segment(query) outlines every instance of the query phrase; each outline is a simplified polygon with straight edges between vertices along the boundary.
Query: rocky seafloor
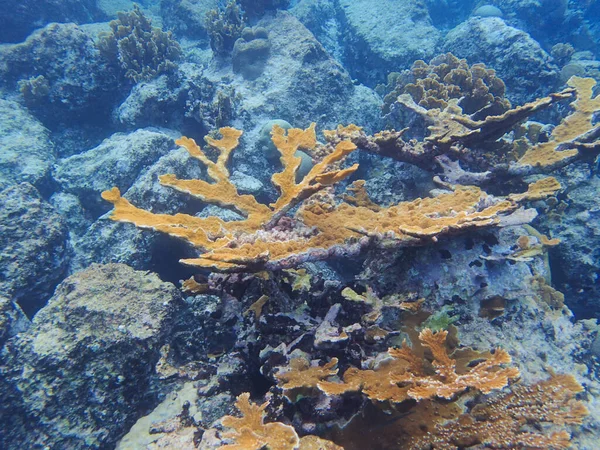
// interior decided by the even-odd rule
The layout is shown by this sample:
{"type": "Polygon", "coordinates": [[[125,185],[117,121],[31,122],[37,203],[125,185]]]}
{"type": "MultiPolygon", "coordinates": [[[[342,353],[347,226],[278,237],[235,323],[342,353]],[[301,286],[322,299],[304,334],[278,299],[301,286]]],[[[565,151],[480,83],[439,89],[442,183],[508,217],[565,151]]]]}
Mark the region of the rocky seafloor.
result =
{"type": "MultiPolygon", "coordinates": [[[[0,0],[0,141],[0,449],[240,449],[557,448],[596,449],[600,440],[600,312],[599,91],[593,80],[600,81],[600,7],[597,2],[505,0],[488,1],[380,0],[219,1],[215,0],[108,1],[0,0]],[[232,271],[207,264],[199,268],[178,262],[202,255],[196,245],[158,231],[138,216],[118,221],[102,194],[116,187],[128,202],[154,215],[184,213],[200,220],[222,219],[220,230],[207,234],[211,243],[225,236],[231,242],[211,253],[288,239],[303,243],[323,231],[300,223],[318,207],[330,214],[344,202],[380,215],[400,204],[413,211],[417,197],[448,198],[464,183],[486,191],[465,211],[450,207],[431,212],[423,220],[447,219],[450,224],[428,234],[405,225],[394,234],[351,223],[336,224],[352,237],[323,253],[303,248],[297,257],[277,260],[275,250],[244,260],[232,271]],[[287,188],[270,177],[291,165],[271,135],[272,125],[305,129],[317,122],[317,143],[292,154],[300,158],[289,181],[302,197],[271,224],[265,219],[253,233],[227,228],[246,219],[239,197],[274,205],[287,188]],[[164,173],[191,180],[218,181],[202,160],[181,146],[180,137],[219,139],[221,126],[245,131],[227,163],[227,181],[241,197],[191,195],[165,185],[164,173]],[[303,186],[301,180],[345,139],[357,147],[303,186]],[[523,164],[528,152],[555,143],[548,157],[558,161],[523,164]],[[557,182],[552,192],[518,196],[547,175],[557,182]],[[460,219],[501,205],[508,211],[470,221],[460,219]],[[362,130],[337,128],[338,124],[357,124],[362,130]],[[580,126],[577,136],[560,137],[580,126]]],[[[222,150],[202,144],[213,162],[222,150]]]]}

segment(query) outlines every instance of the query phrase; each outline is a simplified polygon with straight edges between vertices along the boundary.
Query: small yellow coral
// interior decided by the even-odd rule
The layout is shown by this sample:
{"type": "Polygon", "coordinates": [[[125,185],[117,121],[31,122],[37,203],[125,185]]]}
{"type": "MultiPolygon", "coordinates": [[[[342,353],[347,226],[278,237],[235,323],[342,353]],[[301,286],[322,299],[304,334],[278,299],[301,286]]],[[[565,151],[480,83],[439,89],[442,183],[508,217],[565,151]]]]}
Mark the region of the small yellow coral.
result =
{"type": "Polygon", "coordinates": [[[261,405],[251,404],[249,400],[250,393],[242,393],[237,399],[235,406],[243,416],[239,418],[231,416],[226,416],[222,418],[222,422],[225,427],[233,429],[222,434],[224,438],[232,440],[234,443],[221,446],[220,449],[229,450],[260,450],[264,448],[283,450],[295,450],[299,444],[299,438],[293,427],[277,422],[264,424],[264,419],[265,415],[264,410],[268,405],[268,401],[261,405]]]}

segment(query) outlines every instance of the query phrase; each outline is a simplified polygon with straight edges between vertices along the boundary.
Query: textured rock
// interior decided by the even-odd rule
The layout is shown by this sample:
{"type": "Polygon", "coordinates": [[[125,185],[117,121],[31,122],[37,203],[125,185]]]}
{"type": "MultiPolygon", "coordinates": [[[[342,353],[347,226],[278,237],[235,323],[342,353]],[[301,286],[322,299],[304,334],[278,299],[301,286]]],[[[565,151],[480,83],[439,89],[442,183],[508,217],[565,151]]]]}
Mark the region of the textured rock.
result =
{"type": "Polygon", "coordinates": [[[91,35],[82,28],[74,24],[51,24],[33,33],[24,43],[0,47],[0,82],[4,87],[20,90],[27,106],[49,126],[53,127],[61,123],[71,125],[75,123],[96,123],[108,117],[108,111],[118,97],[119,86],[115,71],[105,59],[96,46],[91,35]]]}
{"type": "Polygon", "coordinates": [[[4,384],[0,393],[2,413],[22,411],[23,416],[10,419],[16,423],[35,419],[35,429],[27,430],[13,427],[0,438],[0,445],[7,449],[48,447],[53,448],[88,449],[110,448],[137,418],[140,411],[157,404],[154,365],[158,361],[160,344],[170,332],[173,313],[180,298],[177,289],[171,284],[160,281],[157,276],[135,271],[126,265],[94,266],[67,279],[59,286],[49,304],[36,315],[28,331],[7,343],[4,356],[4,384]]]}
{"type": "Polygon", "coordinates": [[[496,70],[499,77],[505,82],[507,89],[507,97],[515,103],[520,104],[548,94],[555,91],[559,80],[558,68],[553,64],[550,55],[543,50],[540,45],[525,32],[507,25],[501,18],[493,17],[486,18],[472,18],[456,27],[447,34],[444,46],[446,50],[461,58],[466,58],[470,64],[482,62],[491,68],[496,70]]]}
{"type": "MultiPolygon", "coordinates": [[[[510,25],[526,31],[536,38],[545,40],[548,36],[556,36],[557,30],[562,26],[567,27],[570,25],[564,24],[568,1],[562,0],[493,0],[491,3],[495,4],[504,13],[502,17],[505,17],[510,25]]],[[[568,9],[581,7],[572,1],[573,5],[569,5],[568,9]]],[[[556,38],[552,37],[551,42],[556,38]]],[[[570,32],[565,29],[564,32],[570,32]]]]}
{"type": "Polygon", "coordinates": [[[300,0],[289,10],[306,28],[310,30],[329,53],[339,61],[343,60],[343,33],[344,29],[338,19],[337,1],[333,0],[300,0]]]}
{"type": "Polygon", "coordinates": [[[201,64],[191,63],[181,63],[177,68],[177,72],[174,76],[175,82],[166,76],[161,76],[155,79],[136,84],[122,103],[113,113],[113,117],[116,122],[132,128],[137,128],[151,126],[163,126],[168,123],[171,128],[180,130],[193,129],[193,133],[202,134],[228,124],[231,117],[232,90],[230,79],[219,82],[212,82],[203,75],[204,70],[201,64]]]}
{"type": "MultiPolygon", "coordinates": [[[[566,208],[562,214],[551,220],[544,222],[543,226],[553,238],[558,238],[562,241],[551,253],[553,281],[559,290],[565,294],[567,304],[579,318],[600,317],[600,288],[598,280],[600,272],[600,208],[598,202],[598,193],[600,189],[600,179],[597,174],[592,174],[587,178],[575,184],[567,192],[565,203],[566,208]]],[[[575,170],[568,173],[573,183],[576,175],[575,170]]]]}
{"type": "MultiPolygon", "coordinates": [[[[353,99],[361,95],[362,86],[354,86],[349,75],[341,65],[331,57],[309,31],[296,19],[288,13],[278,12],[276,16],[264,19],[258,24],[267,30],[271,45],[270,56],[266,63],[262,75],[256,80],[256,84],[238,79],[234,85],[236,92],[241,95],[240,108],[248,113],[243,117],[254,125],[262,117],[285,119],[295,127],[307,126],[311,121],[318,121],[320,127],[335,126],[341,122],[370,123],[361,118],[377,112],[379,100],[373,93],[371,99],[365,94],[361,99],[362,104],[349,105],[353,99]]],[[[252,127],[242,126],[246,130],[252,127]]]]}
{"type": "Polygon", "coordinates": [[[0,189],[7,187],[11,184],[22,182],[31,183],[39,189],[47,188],[50,169],[55,158],[53,145],[50,140],[48,130],[24,108],[16,102],[0,99],[0,159],[0,189]]]}
{"type": "Polygon", "coordinates": [[[207,36],[205,25],[206,15],[211,9],[216,9],[219,5],[219,0],[161,0],[160,4],[160,8],[164,23],[168,28],[173,29],[179,34],[195,38],[206,38],[207,36]]]}
{"type": "MultiPolygon", "coordinates": [[[[161,271],[168,267],[170,271],[179,272],[177,280],[184,277],[186,271],[177,261],[187,249],[185,244],[173,238],[149,231],[141,230],[132,225],[113,222],[105,217],[101,217],[93,223],[81,237],[73,240],[73,256],[70,268],[71,272],[82,269],[93,263],[103,263],[116,262],[125,263],[137,269],[147,269],[155,257],[154,270],[161,271]]],[[[179,178],[202,179],[204,173],[194,159],[183,149],[169,151],[170,147],[164,156],[142,173],[126,190],[121,189],[126,198],[136,205],[158,212],[167,213],[184,212],[193,214],[203,208],[202,203],[163,185],[158,182],[158,176],[167,173],[175,173],[179,178]]],[[[132,171],[131,176],[137,176],[138,172],[132,171]]],[[[113,187],[109,182],[105,190],[113,187]]],[[[97,193],[99,201],[104,202],[97,193]]],[[[111,205],[107,204],[106,209],[111,205]]]]}
{"type": "Polygon", "coordinates": [[[45,304],[55,287],[65,274],[67,263],[67,228],[61,216],[46,202],[40,196],[36,189],[27,182],[6,189],[0,193],[0,291],[22,307],[27,314],[32,314],[45,304]]]}
{"type": "Polygon", "coordinates": [[[398,1],[390,0],[339,0],[344,18],[345,52],[344,59],[350,73],[361,82],[370,86],[385,82],[388,73],[409,68],[416,59],[428,60],[436,54],[440,33],[432,24],[425,2],[421,0],[398,1]]]}
{"type": "Polygon", "coordinates": [[[0,297],[0,351],[1,351],[6,341],[17,334],[26,331],[30,325],[30,320],[25,315],[19,306],[6,297],[0,297]]]}
{"type": "Polygon", "coordinates": [[[423,248],[405,250],[400,258],[395,252],[396,257],[391,259],[381,254],[375,254],[363,276],[368,278],[372,276],[375,283],[380,283],[379,291],[388,292],[416,292],[418,296],[429,299],[439,306],[448,302],[459,303],[468,301],[473,309],[483,300],[496,296],[512,298],[514,294],[528,285],[526,280],[531,277],[531,264],[537,273],[545,274],[544,262],[539,258],[532,263],[515,263],[506,259],[501,255],[510,255],[519,236],[527,233],[517,227],[501,228],[497,233],[477,233],[469,236],[445,240],[433,246],[423,248]],[[499,260],[484,260],[482,256],[491,257],[499,260]]]}
{"type": "Polygon", "coordinates": [[[158,130],[142,129],[129,134],[119,133],[113,135],[98,146],[83,153],[66,158],[57,163],[54,173],[54,177],[61,187],[63,191],[77,196],[83,206],[94,218],[109,210],[109,205],[100,198],[101,192],[116,186],[124,192],[133,184],[145,167],[150,166],[175,146],[172,137],[158,130]]]}
{"type": "Polygon", "coordinates": [[[172,126],[181,126],[185,108],[186,89],[180,84],[173,86],[168,82],[168,76],[164,75],[148,81],[136,84],[132,89],[126,99],[113,111],[113,117],[116,122],[132,127],[160,126],[168,123],[172,126]]]}

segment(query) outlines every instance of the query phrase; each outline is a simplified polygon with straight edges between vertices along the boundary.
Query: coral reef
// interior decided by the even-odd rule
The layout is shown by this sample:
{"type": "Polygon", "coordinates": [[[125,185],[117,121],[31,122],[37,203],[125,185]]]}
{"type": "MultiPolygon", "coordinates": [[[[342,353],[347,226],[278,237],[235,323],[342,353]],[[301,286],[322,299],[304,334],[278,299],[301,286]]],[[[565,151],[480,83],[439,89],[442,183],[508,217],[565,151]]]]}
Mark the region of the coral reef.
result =
{"type": "Polygon", "coordinates": [[[525,426],[534,423],[550,423],[560,426],[575,424],[581,424],[588,411],[582,403],[575,399],[575,395],[584,389],[571,375],[554,375],[547,380],[528,386],[520,384],[512,388],[511,392],[475,406],[471,411],[446,424],[436,424],[435,428],[422,437],[413,439],[408,448],[415,449],[455,449],[480,445],[498,448],[538,448],[561,449],[570,447],[570,435],[565,429],[551,433],[530,431],[525,426]]]}
{"type": "Polygon", "coordinates": [[[216,8],[206,12],[205,25],[209,38],[210,46],[215,55],[221,56],[229,54],[232,50],[237,39],[241,37],[242,32],[245,26],[245,19],[244,14],[235,0],[230,0],[224,7],[216,8]]]}
{"type": "Polygon", "coordinates": [[[123,72],[125,77],[136,82],[147,80],[161,74],[173,71],[176,66],[176,61],[181,57],[181,48],[170,32],[164,32],[160,29],[152,26],[150,19],[146,17],[137,4],[131,12],[127,13],[123,12],[118,13],[118,19],[110,22],[112,32],[103,36],[98,45],[102,52],[119,66],[123,72]]]}
{"type": "Polygon", "coordinates": [[[448,334],[446,330],[434,332],[426,327],[419,335],[420,346],[419,355],[404,342],[401,348],[387,350],[392,359],[383,363],[374,370],[362,370],[350,367],[344,374],[342,383],[322,381],[317,384],[318,388],[328,395],[338,395],[353,391],[361,391],[373,401],[389,401],[395,403],[401,403],[411,399],[418,401],[435,398],[454,399],[456,395],[471,387],[487,394],[495,389],[499,389],[507,385],[510,379],[516,379],[519,375],[519,370],[514,367],[504,367],[512,361],[507,351],[498,349],[493,353],[485,355],[476,353],[468,356],[462,355],[462,367],[457,368],[457,361],[449,356],[446,347],[446,339],[448,334]],[[426,347],[434,357],[429,370],[424,366],[422,354],[426,347]],[[477,361],[476,365],[470,366],[472,361],[477,361]]]}
{"type": "Polygon", "coordinates": [[[388,75],[388,85],[380,88],[380,92],[384,97],[383,114],[389,114],[394,107],[398,96],[406,93],[410,95],[415,103],[427,109],[437,108],[442,110],[446,108],[450,99],[459,99],[459,105],[464,113],[471,115],[478,112],[478,117],[482,118],[488,115],[498,115],[510,108],[510,103],[505,97],[505,84],[496,74],[494,70],[488,68],[483,64],[468,65],[465,59],[460,59],[448,53],[433,58],[428,64],[421,60],[414,62],[410,70],[399,73],[392,73],[388,75]]]}
{"type": "Polygon", "coordinates": [[[510,26],[499,17],[473,17],[457,26],[449,32],[445,39],[444,50],[469,61],[481,63],[494,68],[497,74],[506,84],[508,96],[512,103],[523,103],[547,94],[558,87],[558,70],[551,57],[531,36],[521,29],[510,26]]]}
{"type": "Polygon", "coordinates": [[[26,106],[47,126],[54,129],[63,124],[73,125],[103,121],[108,117],[108,113],[119,93],[119,85],[116,70],[104,57],[98,49],[94,40],[95,36],[83,28],[71,23],[53,23],[34,32],[23,43],[1,46],[0,51],[0,86],[6,88],[18,87],[26,106]],[[36,57],[30,58],[33,53],[36,57]]]}
{"type": "Polygon", "coordinates": [[[443,172],[439,179],[454,184],[483,185],[500,178],[520,177],[531,174],[548,172],[571,163],[576,159],[591,160],[599,153],[600,147],[598,126],[593,123],[594,114],[600,109],[599,96],[593,97],[593,88],[596,84],[595,79],[571,77],[568,88],[560,92],[508,110],[500,115],[488,116],[480,120],[473,120],[477,113],[470,115],[463,112],[456,99],[450,100],[444,109],[427,109],[416,104],[409,94],[401,94],[396,100],[406,108],[423,117],[428,125],[428,133],[423,142],[406,141],[402,138],[405,131],[385,131],[370,137],[356,127],[339,127],[335,133],[328,134],[328,139],[333,143],[340,139],[349,139],[361,149],[433,170],[436,162],[443,172]],[[502,136],[527,117],[561,100],[576,100],[571,103],[572,111],[561,124],[554,128],[545,142],[532,142],[525,138],[510,142],[502,140],[502,136]],[[488,151],[491,145],[494,152],[488,151]]]}
{"type": "Polygon", "coordinates": [[[120,195],[118,187],[103,193],[102,197],[116,206],[110,217],[116,221],[131,222],[140,227],[154,229],[183,239],[206,252],[198,258],[181,260],[186,264],[222,271],[256,271],[294,266],[303,261],[324,259],[337,254],[357,253],[367,246],[382,240],[400,246],[422,245],[444,234],[487,226],[501,226],[505,223],[521,223],[531,220],[533,211],[518,210],[520,202],[549,196],[561,186],[551,178],[532,183],[526,193],[497,199],[474,187],[459,187],[453,192],[430,199],[419,199],[376,211],[347,203],[337,206],[315,197],[300,209],[296,216],[300,221],[293,227],[279,222],[289,211],[318,192],[346,178],[358,169],[357,164],[345,169],[330,169],[357,148],[351,141],[341,139],[330,151],[300,182],[296,182],[296,174],[302,159],[296,156],[297,149],[313,149],[317,144],[314,124],[306,130],[273,127],[272,139],[280,153],[284,171],[272,175],[272,183],[281,191],[277,201],[268,206],[260,203],[252,196],[240,195],[230,180],[226,165],[233,150],[238,146],[242,132],[232,128],[220,128],[221,139],[206,138],[207,143],[220,153],[216,162],[211,161],[193,139],[183,138],[176,142],[207,167],[212,183],[200,180],[181,180],[171,174],[160,176],[160,183],[200,199],[234,210],[243,215],[245,219],[226,222],[216,217],[200,218],[185,214],[172,216],[152,213],[136,207],[120,195]]]}
{"type": "Polygon", "coordinates": [[[593,450],[599,443],[600,269],[599,177],[600,113],[598,44],[600,8],[589,2],[554,0],[160,0],[134,5],[132,0],[64,0],[0,0],[6,14],[0,18],[0,40],[26,40],[0,46],[0,433],[0,448],[137,449],[280,449],[308,450],[536,448],[593,450]]]}

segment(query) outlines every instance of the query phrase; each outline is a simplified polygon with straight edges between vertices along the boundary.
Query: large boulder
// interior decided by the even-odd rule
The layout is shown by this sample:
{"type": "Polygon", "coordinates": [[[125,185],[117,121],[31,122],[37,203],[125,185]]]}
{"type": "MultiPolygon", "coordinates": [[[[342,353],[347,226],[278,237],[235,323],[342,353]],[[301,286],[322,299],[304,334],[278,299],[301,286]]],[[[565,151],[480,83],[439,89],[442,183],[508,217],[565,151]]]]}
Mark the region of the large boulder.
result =
{"type": "Polygon", "coordinates": [[[85,152],[65,158],[57,163],[54,172],[54,177],[64,192],[76,195],[84,208],[95,218],[107,212],[111,206],[100,197],[102,192],[115,186],[125,192],[140,175],[144,168],[149,167],[170,150],[174,147],[173,137],[157,129],[141,129],[131,133],[116,133],[96,147],[85,152]]]}
{"type": "Polygon", "coordinates": [[[62,218],[53,207],[41,198],[35,187],[27,183],[22,183],[8,188],[0,192],[0,292],[22,307],[26,313],[31,315],[44,305],[65,274],[67,266],[67,228],[62,218]]]}
{"type": "Polygon", "coordinates": [[[388,73],[409,68],[416,59],[428,60],[437,53],[441,33],[433,25],[424,1],[418,0],[397,1],[393,0],[340,0],[345,43],[345,64],[352,76],[365,84],[373,87],[377,84],[385,82],[388,73]]]}
{"type": "Polygon", "coordinates": [[[195,38],[207,38],[206,25],[205,27],[207,13],[211,10],[219,8],[219,0],[160,0],[160,11],[163,18],[163,23],[169,28],[174,30],[177,34],[195,38]]]}
{"type": "Polygon", "coordinates": [[[0,160],[0,190],[12,184],[23,182],[30,183],[42,190],[48,190],[49,174],[55,158],[54,144],[50,141],[49,131],[24,108],[16,102],[0,99],[0,160]]]}
{"type": "Polygon", "coordinates": [[[172,284],[163,282],[155,275],[136,271],[124,265],[114,264],[102,266],[96,265],[65,280],[57,289],[49,304],[36,315],[30,329],[7,343],[1,360],[3,376],[0,385],[0,415],[10,418],[10,424],[0,436],[0,447],[7,449],[40,448],[97,449],[111,448],[144,411],[151,409],[158,403],[157,378],[154,368],[160,356],[159,349],[171,331],[174,313],[181,299],[178,291],[172,284]]]}
{"type": "Polygon", "coordinates": [[[551,257],[553,280],[559,290],[565,294],[566,302],[576,315],[581,318],[600,317],[600,286],[598,280],[600,272],[600,209],[598,203],[598,193],[600,189],[600,179],[597,173],[591,173],[582,180],[582,176],[586,171],[576,167],[562,169],[571,184],[560,207],[565,209],[561,214],[550,214],[550,218],[542,224],[544,231],[553,237],[560,239],[561,243],[552,250],[551,257]]]}
{"type": "MultiPolygon", "coordinates": [[[[147,269],[151,266],[165,278],[177,280],[186,276],[187,270],[177,262],[188,250],[187,256],[193,256],[186,244],[163,234],[139,229],[133,225],[115,222],[103,216],[97,220],[79,237],[73,240],[73,256],[70,268],[71,272],[82,269],[93,263],[105,263],[114,262],[125,263],[137,269],[147,269]]],[[[157,179],[161,174],[172,173],[182,179],[205,179],[205,171],[201,170],[200,164],[183,149],[176,149],[167,153],[141,173],[134,172],[138,177],[130,184],[120,186],[124,197],[137,206],[158,213],[172,214],[182,212],[193,214],[202,209],[203,203],[168,187],[162,186],[157,179]]],[[[106,189],[112,188],[108,180],[106,189]]],[[[110,204],[106,203],[105,208],[109,208],[110,204]]],[[[98,199],[103,202],[98,193],[98,199]]]]}
{"type": "Polygon", "coordinates": [[[95,29],[87,30],[72,23],[66,24],[53,23],[33,33],[22,43],[0,47],[0,85],[8,89],[19,90],[25,103],[47,126],[54,128],[60,124],[72,125],[79,123],[104,123],[108,117],[110,109],[118,97],[117,93],[120,87],[116,69],[101,52],[95,42],[95,29]]]}
{"type": "Polygon", "coordinates": [[[445,42],[445,50],[461,58],[466,58],[470,64],[483,63],[496,70],[499,77],[505,82],[507,89],[507,97],[518,105],[555,91],[559,82],[558,68],[553,64],[551,56],[527,33],[506,24],[503,19],[496,17],[474,17],[456,27],[447,34],[445,42]]]}

